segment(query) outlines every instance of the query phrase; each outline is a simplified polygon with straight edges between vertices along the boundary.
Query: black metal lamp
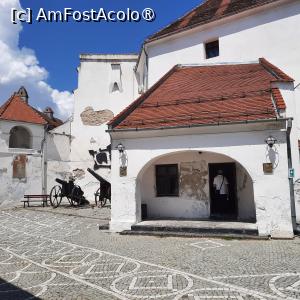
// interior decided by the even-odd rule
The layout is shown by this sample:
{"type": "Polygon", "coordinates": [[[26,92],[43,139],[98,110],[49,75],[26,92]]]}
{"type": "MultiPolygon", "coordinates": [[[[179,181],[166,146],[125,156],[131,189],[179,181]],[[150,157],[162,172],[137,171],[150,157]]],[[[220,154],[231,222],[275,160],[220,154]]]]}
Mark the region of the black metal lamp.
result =
{"type": "Polygon", "coordinates": [[[277,141],[277,139],[275,137],[271,136],[269,136],[265,141],[267,145],[271,148],[272,148],[277,141]]]}
{"type": "Polygon", "coordinates": [[[120,152],[118,153],[123,153],[125,149],[125,146],[121,143],[119,143],[116,147],[116,149],[120,152]]]}

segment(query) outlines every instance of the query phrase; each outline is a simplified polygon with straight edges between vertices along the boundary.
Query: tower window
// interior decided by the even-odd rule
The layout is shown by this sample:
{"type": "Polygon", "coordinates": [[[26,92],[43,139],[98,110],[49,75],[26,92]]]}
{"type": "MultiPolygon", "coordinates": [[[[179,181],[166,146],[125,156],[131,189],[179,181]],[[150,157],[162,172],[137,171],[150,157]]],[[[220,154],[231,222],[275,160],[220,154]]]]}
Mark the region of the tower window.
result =
{"type": "Polygon", "coordinates": [[[208,59],[219,56],[219,40],[214,40],[216,41],[209,42],[205,44],[205,49],[206,59],[208,59]]]}
{"type": "Polygon", "coordinates": [[[112,67],[111,74],[110,92],[111,93],[118,92],[122,92],[122,83],[121,78],[122,74],[121,69],[121,65],[119,64],[111,64],[111,69],[112,67]]]}

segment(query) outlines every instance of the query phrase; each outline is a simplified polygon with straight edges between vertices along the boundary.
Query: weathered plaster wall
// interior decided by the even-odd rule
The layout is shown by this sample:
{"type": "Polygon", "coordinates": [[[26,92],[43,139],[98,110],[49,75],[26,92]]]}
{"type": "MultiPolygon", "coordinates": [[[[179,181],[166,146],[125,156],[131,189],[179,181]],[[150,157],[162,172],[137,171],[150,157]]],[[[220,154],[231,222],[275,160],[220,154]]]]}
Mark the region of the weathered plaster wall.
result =
{"type": "Polygon", "coordinates": [[[71,130],[72,134],[70,159],[70,173],[77,169],[82,170],[84,173],[77,182],[83,189],[89,200],[93,201],[95,192],[99,186],[99,182],[91,175],[87,172],[87,168],[95,169],[99,174],[110,181],[110,171],[107,167],[110,163],[110,158],[108,152],[106,157],[107,163],[104,161],[105,169],[100,169],[96,162],[96,157],[100,149],[104,152],[111,143],[110,136],[106,133],[107,127],[107,122],[114,116],[131,103],[138,96],[136,78],[133,69],[137,59],[137,55],[82,55],[80,65],[78,69],[78,88],[75,92],[75,102],[73,118],[71,124],[71,130]],[[121,91],[111,92],[112,72],[112,64],[120,64],[121,68],[121,81],[122,87],[121,91]]]}
{"type": "MultiPolygon", "coordinates": [[[[147,204],[149,218],[150,217],[199,218],[209,218],[210,214],[209,168],[208,163],[223,163],[234,162],[232,158],[217,154],[204,152],[200,154],[197,152],[183,152],[165,156],[154,161],[152,165],[145,171],[141,179],[141,191],[142,203],[147,204]],[[156,197],[155,174],[155,164],[178,164],[180,177],[179,178],[179,197],[156,197]]],[[[256,220],[252,180],[242,166],[236,163],[237,179],[238,216],[238,218],[244,220],[256,220]]]]}
{"type": "Polygon", "coordinates": [[[136,62],[137,56],[133,55],[106,55],[83,55],[78,70],[78,88],[75,92],[75,103],[72,124],[72,133],[73,137],[72,142],[71,161],[78,162],[86,162],[87,167],[93,167],[93,160],[88,150],[96,151],[107,147],[110,143],[110,136],[105,132],[107,128],[106,124],[113,116],[117,114],[132,102],[138,96],[136,79],[133,70],[136,62]],[[122,91],[111,92],[110,87],[112,80],[112,65],[120,63],[121,69],[121,75],[122,91]]]}
{"type": "Polygon", "coordinates": [[[243,166],[236,162],[236,174],[237,186],[238,214],[238,218],[241,220],[255,221],[256,217],[256,211],[254,197],[253,185],[253,181],[246,170],[245,170],[243,166]]]}
{"type": "MultiPolygon", "coordinates": [[[[291,220],[291,211],[289,195],[289,185],[287,175],[287,162],[285,133],[270,129],[263,131],[239,132],[233,132],[214,134],[179,135],[183,130],[178,130],[178,136],[162,136],[142,138],[127,138],[123,135],[122,139],[117,138],[117,133],[114,137],[112,160],[112,217],[110,225],[112,231],[119,231],[123,229],[129,229],[131,225],[139,221],[141,217],[142,185],[143,181],[141,175],[151,166],[156,159],[175,152],[187,150],[209,152],[226,155],[238,162],[246,169],[253,181],[257,223],[260,235],[271,235],[275,237],[289,237],[293,236],[291,220]],[[271,134],[276,137],[278,141],[276,152],[279,159],[278,164],[272,175],[264,175],[262,165],[266,160],[266,147],[264,139],[271,134]],[[127,177],[119,177],[119,155],[114,148],[121,141],[126,148],[126,154],[128,158],[128,172],[127,177]]],[[[246,128],[251,125],[242,125],[246,128]]],[[[219,132],[225,129],[220,127],[219,132]]],[[[164,133],[158,132],[158,135],[164,133]]]]}
{"type": "Polygon", "coordinates": [[[41,159],[40,155],[31,155],[26,157],[26,161],[25,168],[26,177],[21,179],[13,178],[13,162],[19,154],[5,155],[1,154],[0,157],[0,206],[3,207],[13,207],[21,205],[20,202],[23,198],[24,194],[39,194],[43,191],[41,190],[42,184],[41,159]]]}
{"type": "Polygon", "coordinates": [[[40,194],[42,191],[42,185],[41,156],[40,152],[42,139],[44,138],[44,129],[42,125],[36,125],[28,123],[8,121],[0,121],[0,207],[13,207],[20,204],[20,202],[23,198],[24,194],[31,193],[40,194]],[[30,132],[32,144],[32,149],[9,149],[9,136],[10,130],[15,126],[23,126],[30,132]],[[20,179],[21,175],[25,175],[25,177],[20,179]]]}

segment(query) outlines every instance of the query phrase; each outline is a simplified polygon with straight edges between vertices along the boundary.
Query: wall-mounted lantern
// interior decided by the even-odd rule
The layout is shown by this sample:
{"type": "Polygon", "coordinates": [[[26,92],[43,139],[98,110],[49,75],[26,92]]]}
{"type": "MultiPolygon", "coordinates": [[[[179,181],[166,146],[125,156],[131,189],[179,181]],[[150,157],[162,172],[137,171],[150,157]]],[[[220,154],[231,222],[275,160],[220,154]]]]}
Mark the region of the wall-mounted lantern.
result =
{"type": "Polygon", "coordinates": [[[119,152],[121,154],[124,152],[125,148],[125,146],[121,143],[119,143],[116,147],[116,148],[119,152]]]}
{"type": "Polygon", "coordinates": [[[274,146],[277,141],[278,140],[274,137],[272,136],[268,136],[270,137],[266,138],[265,143],[271,148],[274,146]]]}
{"type": "Polygon", "coordinates": [[[126,177],[127,175],[127,156],[125,152],[124,154],[125,148],[125,146],[121,143],[119,143],[116,147],[116,148],[119,152],[120,158],[120,177],[126,177]]]}

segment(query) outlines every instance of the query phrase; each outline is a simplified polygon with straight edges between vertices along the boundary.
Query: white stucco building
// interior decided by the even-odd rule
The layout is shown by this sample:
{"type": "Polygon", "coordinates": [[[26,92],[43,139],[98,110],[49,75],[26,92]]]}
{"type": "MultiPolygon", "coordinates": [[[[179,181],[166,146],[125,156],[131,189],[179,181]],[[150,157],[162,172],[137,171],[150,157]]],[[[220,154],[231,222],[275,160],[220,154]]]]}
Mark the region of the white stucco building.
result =
{"type": "MultiPolygon", "coordinates": [[[[292,238],[296,219],[300,222],[300,188],[294,181],[300,177],[298,141],[300,137],[299,109],[300,57],[300,2],[296,0],[246,0],[216,1],[208,0],[157,33],[145,40],[139,55],[81,54],[78,70],[78,87],[75,91],[75,106],[72,118],[62,126],[50,131],[47,137],[47,152],[46,169],[48,177],[43,186],[49,193],[56,177],[63,177],[72,174],[83,189],[88,200],[92,201],[100,183],[86,171],[90,168],[111,182],[112,200],[110,229],[117,232],[128,229],[142,220],[142,207],[148,218],[203,219],[216,218],[224,220],[248,221],[256,224],[259,235],[292,238]],[[228,182],[227,204],[219,206],[214,185],[214,178],[221,169],[228,182]]],[[[5,178],[8,166],[0,170],[0,181],[5,178]]],[[[36,136],[43,137],[43,126],[37,126],[36,136]]],[[[6,155],[10,151],[2,138],[2,148],[6,155]]],[[[39,155],[37,150],[29,159],[39,155]]]]}
{"type": "MultiPolygon", "coordinates": [[[[145,41],[135,68],[138,84],[146,93],[110,123],[109,130],[112,140],[112,209],[111,230],[118,231],[128,229],[142,219],[141,206],[146,203],[148,216],[156,218],[208,218],[214,214],[212,176],[215,172],[214,167],[222,169],[221,162],[227,175],[235,178],[234,188],[236,201],[231,210],[237,220],[256,220],[259,234],[277,237],[291,237],[296,216],[294,206],[300,211],[299,198],[293,199],[293,180],[289,178],[289,168],[294,167],[295,178],[299,178],[299,106],[297,102],[300,77],[299,71],[300,51],[300,33],[297,27],[300,20],[300,1],[223,1],[216,7],[213,1],[207,1],[175,22],[145,41]],[[278,103],[273,92],[268,96],[273,105],[273,109],[278,115],[264,120],[260,117],[251,121],[226,119],[228,112],[235,112],[238,107],[247,114],[245,105],[238,102],[224,110],[225,102],[214,103],[215,96],[226,99],[244,91],[245,98],[251,84],[257,80],[253,72],[238,74],[232,79],[230,75],[243,64],[260,65],[274,77],[265,87],[276,88],[281,99],[278,103]],[[199,68],[199,74],[206,71],[204,66],[215,65],[216,71],[207,78],[198,78],[196,73],[187,83],[185,77],[175,80],[170,89],[161,89],[160,84],[176,64],[180,68],[199,68]],[[216,105],[208,111],[214,115],[219,112],[220,121],[216,120],[208,122],[202,113],[200,102],[210,98],[214,100],[209,105],[216,105]],[[161,180],[168,185],[174,184],[174,177],[161,178],[163,172],[175,172],[176,183],[171,195],[161,193],[161,180]],[[178,115],[176,108],[182,100],[193,101],[199,100],[199,108],[190,116],[190,111],[184,106],[178,115]],[[222,83],[220,93],[216,95],[214,90],[219,90],[218,79],[223,76],[222,64],[232,68],[222,83]],[[276,138],[277,144],[272,148],[266,145],[265,140],[271,136],[276,138]],[[274,167],[270,174],[263,169],[263,163],[271,163],[274,167]],[[199,121],[179,122],[177,118],[189,117],[199,121]],[[121,143],[126,150],[121,155],[115,147],[121,143]],[[199,80],[202,89],[194,90],[194,80],[199,80]],[[120,166],[127,167],[127,176],[120,172],[120,166]],[[254,79],[237,85],[241,75],[243,79],[254,79]],[[164,101],[169,102],[169,110],[164,109],[164,101]],[[149,102],[154,107],[152,111],[146,109],[149,102]],[[180,97],[172,97],[174,89],[180,97]],[[226,170],[231,164],[233,171],[226,170]],[[258,61],[261,56],[267,59],[258,61]],[[289,148],[291,153],[289,162],[289,148]],[[289,146],[288,135],[291,141],[289,146]]],[[[253,105],[253,110],[260,109],[258,102],[253,105]]],[[[253,87],[257,93],[261,88],[253,87]]]]}
{"type": "Polygon", "coordinates": [[[290,185],[288,177],[288,144],[291,140],[292,149],[297,149],[298,145],[289,130],[294,114],[286,108],[294,105],[293,81],[287,76],[263,59],[256,63],[201,66],[179,65],[174,68],[135,102],[109,123],[109,129],[112,139],[112,210],[111,229],[116,231],[125,230],[142,220],[141,207],[146,203],[148,217],[155,218],[207,219],[211,217],[226,220],[252,221],[257,222],[259,234],[276,237],[293,237],[290,195],[290,185]],[[220,207],[213,185],[218,170],[222,170],[229,183],[229,191],[225,209],[220,207]],[[275,145],[267,145],[266,140],[271,137],[276,139],[275,145]],[[120,167],[127,167],[127,176],[121,176],[120,167]],[[118,144],[123,144],[125,151],[120,153],[116,148],[118,144]],[[270,172],[263,168],[266,163],[272,166],[270,172]]]}
{"type": "Polygon", "coordinates": [[[63,168],[61,161],[61,154],[53,157],[54,150],[61,153],[61,149],[66,147],[65,141],[61,142],[59,151],[52,141],[50,132],[63,123],[53,116],[53,112],[51,108],[46,108],[43,113],[30,106],[29,99],[26,89],[22,87],[7,100],[0,108],[0,205],[3,207],[12,207],[18,205],[23,198],[24,194],[46,194],[47,188],[47,176],[49,179],[58,175],[54,172],[47,172],[47,164],[52,162],[48,161],[47,153],[52,154],[52,159],[59,160],[61,169],[63,168]],[[50,140],[47,144],[48,137],[50,140]]]}

